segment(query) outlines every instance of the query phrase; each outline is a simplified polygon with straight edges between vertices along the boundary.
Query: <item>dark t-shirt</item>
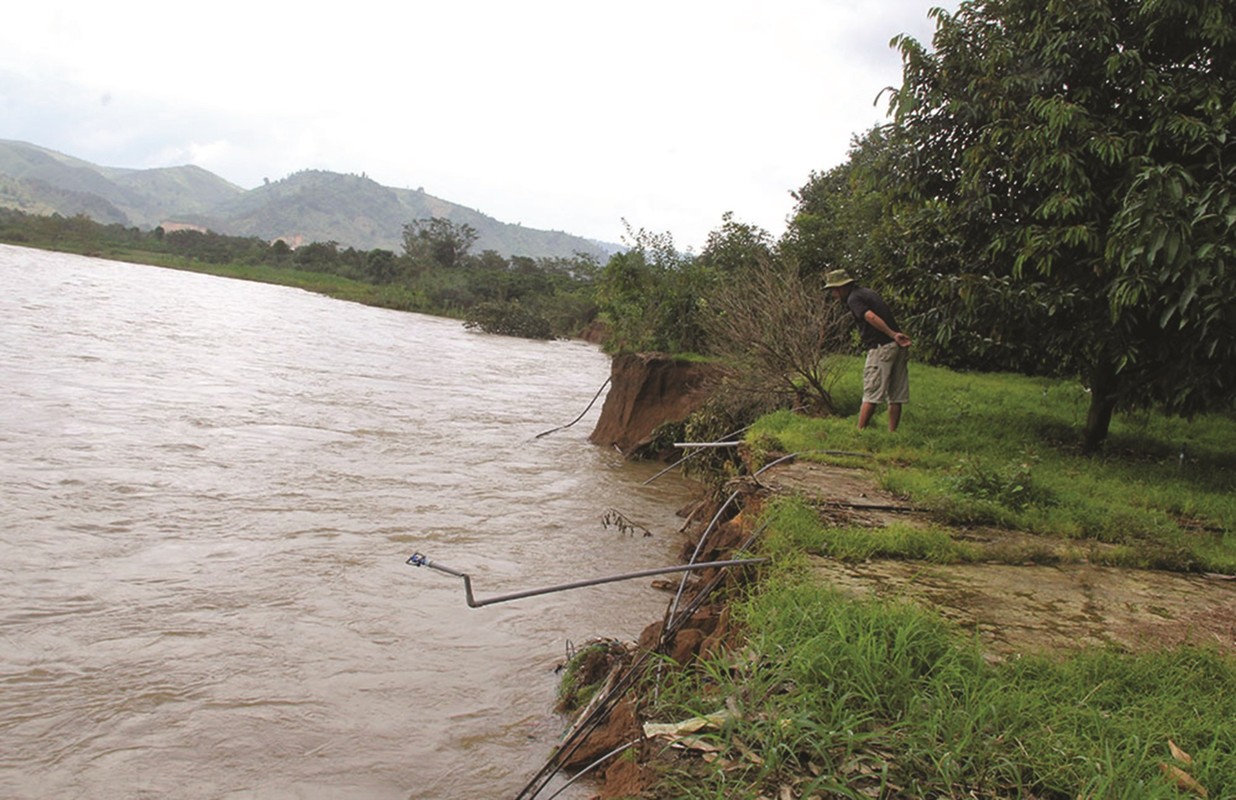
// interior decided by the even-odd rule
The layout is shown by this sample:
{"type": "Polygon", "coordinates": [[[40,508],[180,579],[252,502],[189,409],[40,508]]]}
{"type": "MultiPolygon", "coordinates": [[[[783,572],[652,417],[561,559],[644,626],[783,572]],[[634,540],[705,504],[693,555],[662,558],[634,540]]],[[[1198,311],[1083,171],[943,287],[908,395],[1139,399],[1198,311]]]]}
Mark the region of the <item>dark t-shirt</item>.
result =
{"type": "Polygon", "coordinates": [[[863,347],[869,349],[889,343],[892,339],[868,323],[865,318],[866,310],[874,311],[894,332],[901,330],[888,306],[877,293],[865,287],[855,286],[849,293],[846,299],[847,305],[858,322],[863,347]]]}

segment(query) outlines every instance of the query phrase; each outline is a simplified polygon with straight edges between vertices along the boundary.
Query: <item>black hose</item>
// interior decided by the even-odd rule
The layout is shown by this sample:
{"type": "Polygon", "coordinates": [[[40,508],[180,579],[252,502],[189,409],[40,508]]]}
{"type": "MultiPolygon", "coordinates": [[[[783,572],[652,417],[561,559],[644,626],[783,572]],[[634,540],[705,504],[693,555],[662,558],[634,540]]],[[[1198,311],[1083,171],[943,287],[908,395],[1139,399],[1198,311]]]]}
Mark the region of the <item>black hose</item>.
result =
{"type": "Polygon", "coordinates": [[[582,419],[589,411],[609,383],[611,379],[607,378],[606,380],[598,390],[589,404],[579,416],[569,423],[543,432],[538,434],[534,437],[538,439],[558,431],[572,426],[582,419]]]}

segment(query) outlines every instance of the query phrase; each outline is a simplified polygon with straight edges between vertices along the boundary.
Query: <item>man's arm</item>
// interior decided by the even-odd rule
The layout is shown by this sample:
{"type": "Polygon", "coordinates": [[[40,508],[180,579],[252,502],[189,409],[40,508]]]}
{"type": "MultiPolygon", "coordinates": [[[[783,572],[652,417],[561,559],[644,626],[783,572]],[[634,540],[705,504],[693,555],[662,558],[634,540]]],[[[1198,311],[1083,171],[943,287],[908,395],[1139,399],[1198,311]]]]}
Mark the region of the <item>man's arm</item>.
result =
{"type": "Polygon", "coordinates": [[[865,312],[864,317],[865,321],[897,343],[900,347],[908,347],[911,343],[911,339],[905,334],[901,332],[892,330],[890,326],[877,314],[870,309],[865,312]]]}

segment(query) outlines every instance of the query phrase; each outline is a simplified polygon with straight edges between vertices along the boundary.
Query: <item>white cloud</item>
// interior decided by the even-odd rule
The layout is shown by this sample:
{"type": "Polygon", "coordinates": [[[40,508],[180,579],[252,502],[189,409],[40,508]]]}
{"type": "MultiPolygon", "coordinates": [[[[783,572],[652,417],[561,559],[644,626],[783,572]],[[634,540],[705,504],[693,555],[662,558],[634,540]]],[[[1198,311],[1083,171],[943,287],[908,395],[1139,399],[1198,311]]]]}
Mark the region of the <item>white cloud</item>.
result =
{"type": "Polygon", "coordinates": [[[726,210],[779,234],[796,190],[811,172],[843,161],[850,138],[883,118],[876,93],[899,80],[899,60],[887,41],[901,31],[929,40],[931,0],[776,0],[766,3],[725,0],[630,0],[622,5],[559,0],[382,3],[356,0],[341,7],[223,1],[205,6],[51,0],[8,10],[0,35],[1,138],[23,139],[106,165],[138,167],[193,162],[247,188],[307,167],[365,174],[386,185],[416,187],[511,222],[615,240],[625,217],[638,227],[671,231],[681,246],[699,246],[726,210]]]}

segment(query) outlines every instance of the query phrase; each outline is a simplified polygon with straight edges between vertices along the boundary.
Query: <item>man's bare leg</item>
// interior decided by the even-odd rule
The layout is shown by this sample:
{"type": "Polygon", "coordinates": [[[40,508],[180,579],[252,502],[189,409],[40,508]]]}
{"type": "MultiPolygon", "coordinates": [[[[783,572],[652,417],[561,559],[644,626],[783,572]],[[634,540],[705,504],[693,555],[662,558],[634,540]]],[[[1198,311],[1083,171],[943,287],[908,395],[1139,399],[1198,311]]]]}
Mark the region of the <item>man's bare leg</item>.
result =
{"type": "Polygon", "coordinates": [[[858,429],[865,429],[868,425],[878,405],[874,403],[863,402],[860,409],[860,413],[858,425],[858,429]]]}
{"type": "Polygon", "coordinates": [[[902,405],[899,403],[890,403],[888,409],[888,428],[890,432],[896,431],[900,420],[902,405]]]}

